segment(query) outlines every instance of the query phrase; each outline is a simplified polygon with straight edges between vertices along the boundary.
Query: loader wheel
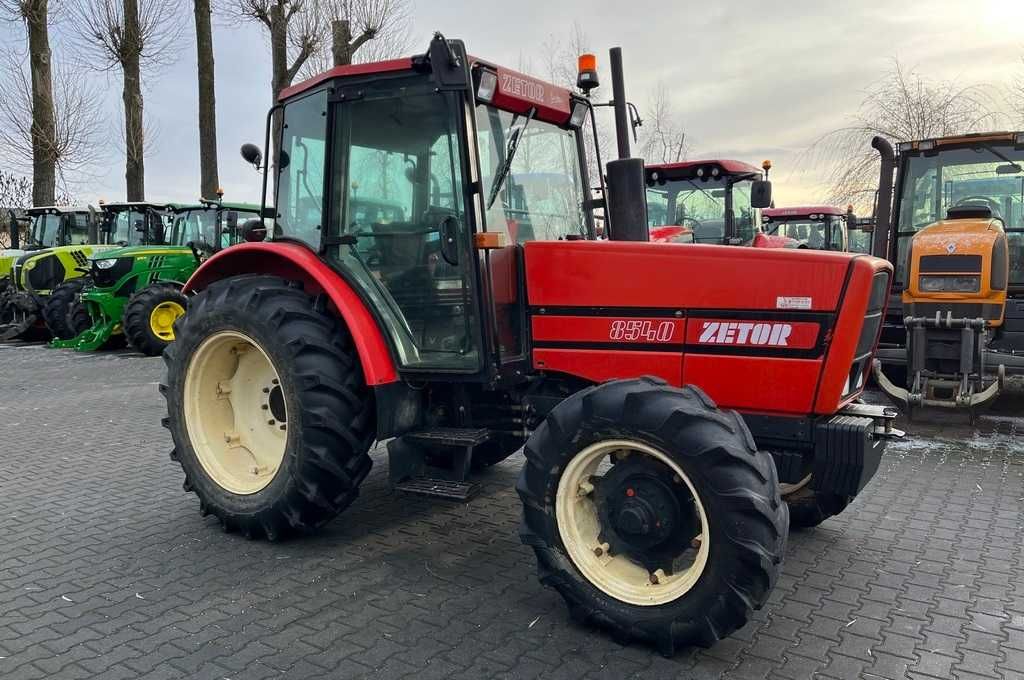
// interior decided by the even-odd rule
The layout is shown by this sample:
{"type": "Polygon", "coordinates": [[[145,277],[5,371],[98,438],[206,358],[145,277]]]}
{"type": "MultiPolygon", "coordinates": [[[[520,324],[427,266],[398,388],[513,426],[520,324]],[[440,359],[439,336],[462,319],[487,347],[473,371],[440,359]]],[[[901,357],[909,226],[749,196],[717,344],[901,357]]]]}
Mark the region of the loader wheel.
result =
{"type": "Polygon", "coordinates": [[[781,484],[780,492],[789,509],[791,528],[812,528],[818,526],[827,519],[841,513],[850,502],[850,498],[831,493],[817,491],[809,486],[811,476],[809,475],[798,483],[793,485],[781,484]]]}
{"type": "Polygon", "coordinates": [[[522,540],[536,552],[541,582],[555,588],[564,597],[575,619],[609,629],[616,639],[649,641],[668,656],[685,645],[709,646],[745,624],[752,611],[764,605],[781,568],[788,528],[788,512],[778,493],[777,473],[770,455],[758,451],[742,419],[734,412],[719,411],[705,394],[692,386],[677,390],[652,377],[611,382],[579,392],[558,405],[525,444],[526,463],[516,486],[524,506],[522,540]]]}
{"type": "Polygon", "coordinates": [[[84,328],[78,328],[76,324],[81,322],[80,317],[70,318],[76,307],[81,307],[84,312],[84,306],[77,297],[91,281],[86,277],[79,277],[61,283],[54,289],[44,305],[42,312],[44,320],[48,328],[55,338],[64,340],[73,338],[92,324],[87,311],[85,313],[86,324],[84,328]]]}
{"type": "Polygon", "coordinates": [[[168,372],[162,390],[169,410],[165,425],[170,429],[175,447],[171,455],[185,471],[184,489],[198,494],[201,512],[217,516],[226,530],[238,530],[248,537],[274,539],[322,526],[354,501],[372,462],[367,453],[375,437],[374,404],[348,330],[327,308],[324,296],[312,298],[295,285],[272,276],[244,275],[217,282],[191,299],[190,311],[176,326],[176,341],[163,353],[168,372]]]}
{"type": "Polygon", "coordinates": [[[126,305],[123,318],[123,330],[126,338],[132,348],[148,356],[159,356],[167,345],[175,339],[174,323],[185,314],[189,301],[176,285],[168,283],[156,283],[133,294],[126,305]]]}

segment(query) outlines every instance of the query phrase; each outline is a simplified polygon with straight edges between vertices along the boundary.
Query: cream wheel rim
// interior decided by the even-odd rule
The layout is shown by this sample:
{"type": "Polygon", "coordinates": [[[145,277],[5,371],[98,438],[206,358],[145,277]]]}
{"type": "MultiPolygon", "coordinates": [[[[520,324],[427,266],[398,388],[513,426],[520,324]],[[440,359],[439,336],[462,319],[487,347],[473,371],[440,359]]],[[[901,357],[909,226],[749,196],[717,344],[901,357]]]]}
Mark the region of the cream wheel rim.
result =
{"type": "Polygon", "coordinates": [[[253,494],[265,488],[274,478],[283,462],[286,448],[288,416],[279,376],[271,359],[251,337],[235,331],[221,331],[210,336],[201,343],[189,361],[184,388],[184,413],[187,432],[199,462],[211,479],[226,491],[241,495],[253,494]]]}
{"type": "Polygon", "coordinates": [[[590,445],[575,455],[566,466],[558,485],[555,506],[558,530],[570,559],[590,583],[611,597],[633,605],[656,606],[674,601],[687,593],[697,582],[706,568],[711,547],[709,525],[705,508],[689,476],[665,453],[643,442],[627,440],[607,440],[590,445]],[[624,554],[612,555],[607,544],[601,540],[601,519],[595,498],[593,478],[602,464],[610,457],[634,456],[648,456],[667,467],[666,474],[672,474],[674,482],[685,484],[696,508],[701,532],[693,537],[690,545],[692,562],[685,568],[672,570],[671,575],[659,568],[653,573],[624,554]]]}

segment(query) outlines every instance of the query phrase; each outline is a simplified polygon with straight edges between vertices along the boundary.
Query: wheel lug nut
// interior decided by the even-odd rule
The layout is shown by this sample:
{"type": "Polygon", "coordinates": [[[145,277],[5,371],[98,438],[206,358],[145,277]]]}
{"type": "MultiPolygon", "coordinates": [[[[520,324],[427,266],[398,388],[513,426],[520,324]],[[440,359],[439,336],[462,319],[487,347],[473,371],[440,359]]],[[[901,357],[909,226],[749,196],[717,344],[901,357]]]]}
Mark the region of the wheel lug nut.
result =
{"type": "Polygon", "coordinates": [[[270,390],[269,388],[263,388],[263,390],[262,390],[264,394],[269,394],[270,390]]]}
{"type": "Polygon", "coordinates": [[[279,384],[279,380],[275,378],[276,379],[272,379],[272,383],[273,385],[277,385],[279,384]]]}
{"type": "Polygon", "coordinates": [[[276,424],[276,421],[274,420],[268,420],[267,423],[268,425],[272,425],[271,426],[276,424]]]}
{"type": "Polygon", "coordinates": [[[281,431],[285,431],[286,430],[286,426],[287,425],[283,424],[279,426],[281,431]]]}
{"type": "Polygon", "coordinates": [[[264,404],[260,406],[263,410],[267,410],[269,409],[269,405],[268,404],[264,404]]]}

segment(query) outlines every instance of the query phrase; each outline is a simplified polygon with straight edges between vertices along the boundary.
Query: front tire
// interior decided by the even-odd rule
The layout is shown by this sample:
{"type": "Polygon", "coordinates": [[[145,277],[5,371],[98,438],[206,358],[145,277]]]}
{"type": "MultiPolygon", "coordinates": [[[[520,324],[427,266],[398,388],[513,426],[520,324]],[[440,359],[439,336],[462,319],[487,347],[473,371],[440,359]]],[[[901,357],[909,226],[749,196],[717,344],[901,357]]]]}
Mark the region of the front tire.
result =
{"type": "Polygon", "coordinates": [[[184,315],[188,306],[188,299],[176,285],[169,283],[156,283],[134,293],[126,304],[123,319],[123,332],[130,346],[137,351],[148,356],[159,356],[175,338],[174,323],[184,315]]]}
{"type": "Polygon", "coordinates": [[[326,298],[308,296],[296,285],[276,277],[245,274],[217,282],[193,298],[190,311],[177,325],[177,339],[165,350],[166,384],[161,386],[169,408],[165,425],[170,429],[175,447],[171,458],[179,462],[185,474],[184,488],[199,495],[201,513],[216,515],[226,530],[239,530],[249,537],[274,539],[323,526],[353,502],[372,464],[368,451],[375,437],[374,404],[349,333],[337,317],[326,309],[326,298]]]}
{"type": "Polygon", "coordinates": [[[88,314],[79,298],[80,293],[89,285],[90,281],[87,277],[80,277],[63,282],[54,289],[44,305],[42,310],[43,318],[52,335],[58,339],[65,340],[72,339],[91,325],[88,314]],[[85,319],[88,323],[83,328],[79,328],[82,322],[80,314],[75,311],[79,307],[85,314],[85,319]]]}
{"type": "Polygon", "coordinates": [[[653,643],[667,656],[688,645],[709,646],[745,624],[751,612],[764,604],[780,571],[788,528],[788,511],[779,498],[775,466],[769,454],[758,452],[742,419],[736,413],[718,411],[713,402],[697,388],[675,389],[652,377],[611,382],[581,391],[559,404],[529,439],[525,448],[527,462],[516,486],[525,508],[521,540],[535,550],[541,582],[562,594],[575,618],[605,628],[621,641],[635,639],[653,643]]]}

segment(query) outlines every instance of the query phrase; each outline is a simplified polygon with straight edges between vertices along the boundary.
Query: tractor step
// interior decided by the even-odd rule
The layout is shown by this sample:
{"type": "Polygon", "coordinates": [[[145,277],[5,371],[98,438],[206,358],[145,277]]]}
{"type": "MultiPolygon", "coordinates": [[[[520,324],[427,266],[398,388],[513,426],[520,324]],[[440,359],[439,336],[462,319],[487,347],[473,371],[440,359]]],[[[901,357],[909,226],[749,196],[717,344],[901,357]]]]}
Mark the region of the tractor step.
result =
{"type": "Polygon", "coordinates": [[[455,481],[423,477],[413,477],[402,481],[395,485],[395,489],[406,493],[461,502],[467,502],[479,492],[480,485],[475,483],[455,481]]]}
{"type": "Polygon", "coordinates": [[[460,428],[440,427],[411,433],[404,435],[409,442],[431,447],[442,446],[474,447],[484,443],[491,439],[493,432],[486,428],[460,428]]]}

